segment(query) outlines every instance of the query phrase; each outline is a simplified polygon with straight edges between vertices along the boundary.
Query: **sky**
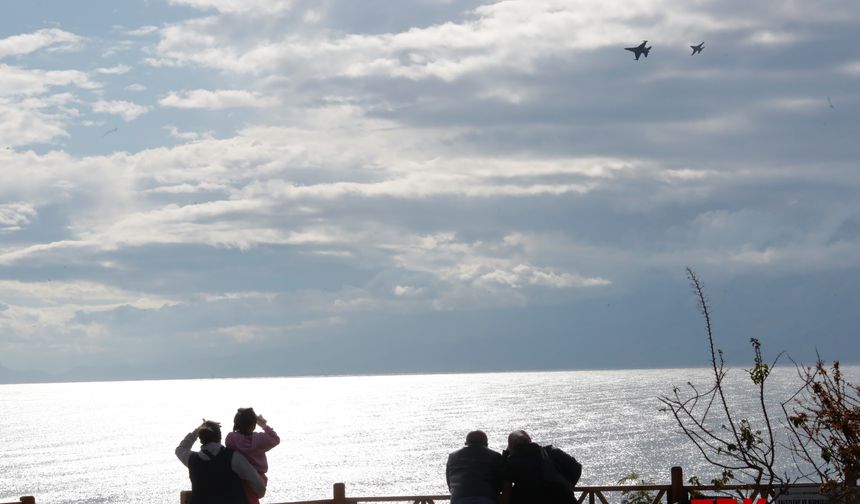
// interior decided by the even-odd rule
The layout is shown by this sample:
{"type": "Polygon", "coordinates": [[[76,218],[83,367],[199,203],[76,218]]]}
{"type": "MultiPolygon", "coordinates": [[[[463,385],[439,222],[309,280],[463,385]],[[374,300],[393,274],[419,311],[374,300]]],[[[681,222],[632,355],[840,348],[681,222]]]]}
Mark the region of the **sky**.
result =
{"type": "Polygon", "coordinates": [[[0,22],[0,380],[49,380],[707,366],[705,330],[684,269],[690,266],[705,283],[718,344],[731,366],[751,363],[750,337],[760,338],[767,356],[860,362],[860,196],[860,36],[860,12],[852,0],[814,1],[540,0],[153,0],[33,1],[5,4],[0,22]],[[623,50],[645,40],[652,49],[647,59],[623,50]],[[690,46],[702,42],[705,50],[692,56],[690,46]]]}

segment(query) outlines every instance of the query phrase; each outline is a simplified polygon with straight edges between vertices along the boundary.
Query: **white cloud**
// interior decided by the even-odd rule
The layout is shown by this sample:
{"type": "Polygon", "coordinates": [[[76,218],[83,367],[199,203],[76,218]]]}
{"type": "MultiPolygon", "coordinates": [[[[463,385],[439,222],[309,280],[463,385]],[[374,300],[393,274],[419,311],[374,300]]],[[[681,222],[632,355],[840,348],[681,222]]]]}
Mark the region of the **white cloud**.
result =
{"type": "Polygon", "coordinates": [[[860,61],[854,61],[841,65],[840,70],[842,73],[853,76],[860,76],[860,61]]]}
{"type": "Polygon", "coordinates": [[[314,24],[319,22],[322,18],[322,14],[317,10],[309,9],[303,14],[302,18],[305,23],[314,24]]]}
{"type": "Polygon", "coordinates": [[[146,25],[133,30],[128,31],[127,34],[131,36],[142,36],[150,34],[158,31],[158,26],[146,25]]]}
{"type": "Polygon", "coordinates": [[[130,91],[137,92],[141,92],[147,90],[147,87],[143,85],[135,83],[125,87],[125,90],[130,91]]]}
{"type": "Polygon", "coordinates": [[[779,45],[785,45],[794,43],[801,39],[797,33],[783,31],[763,30],[755,31],[747,37],[747,43],[754,45],[774,46],[779,45]]]}
{"type": "Polygon", "coordinates": [[[104,312],[123,307],[129,307],[144,310],[176,305],[177,301],[162,296],[122,289],[91,281],[25,281],[1,280],[0,285],[0,298],[4,299],[9,308],[0,315],[0,326],[7,332],[23,336],[49,331],[50,334],[67,336],[52,341],[52,349],[65,353],[71,352],[76,354],[82,351],[105,350],[109,342],[92,330],[99,332],[99,327],[88,327],[75,321],[80,314],[104,312]],[[90,333],[88,337],[67,341],[71,331],[90,333]]]}
{"type": "Polygon", "coordinates": [[[109,101],[101,100],[92,104],[92,108],[94,112],[121,116],[125,122],[130,122],[149,111],[149,107],[136,104],[132,102],[119,100],[115,101],[109,101]]]}
{"type": "Polygon", "coordinates": [[[197,89],[178,93],[170,93],[167,97],[160,99],[159,104],[163,107],[167,107],[191,109],[220,109],[242,107],[267,107],[276,104],[275,100],[257,93],[241,90],[214,90],[197,89]]]}
{"type": "Polygon", "coordinates": [[[611,284],[608,280],[601,278],[586,278],[576,274],[560,273],[526,264],[507,265],[503,268],[495,267],[482,263],[474,264],[459,265],[451,271],[458,279],[468,279],[474,281],[477,285],[494,284],[519,289],[528,286],[537,286],[555,288],[589,287],[604,286],[611,284]]]}
{"type": "Polygon", "coordinates": [[[34,95],[48,92],[50,88],[55,87],[75,86],[79,88],[92,90],[100,88],[101,84],[91,81],[86,73],[74,70],[51,71],[28,69],[8,65],[0,64],[0,96],[29,95],[34,95]]]}
{"type": "MultiPolygon", "coordinates": [[[[495,70],[519,73],[533,73],[537,62],[546,58],[567,56],[576,51],[586,51],[623,44],[625,34],[635,41],[641,18],[655,24],[648,29],[663,34],[662,44],[688,44],[686,34],[738,29],[754,22],[720,13],[701,12],[667,1],[653,3],[609,1],[603,2],[583,2],[576,0],[529,0],[499,2],[481,6],[468,13],[464,21],[442,23],[393,33],[344,35],[336,31],[316,33],[312,36],[297,34],[262,35],[256,39],[238,41],[224,36],[225,24],[216,16],[184,22],[163,29],[158,47],[159,58],[154,58],[149,62],[161,65],[200,65],[237,73],[260,74],[290,67],[292,75],[340,77],[384,76],[417,80],[432,78],[450,81],[495,70]],[[673,12],[664,16],[652,16],[656,12],[673,12]]],[[[493,95],[512,102],[520,99],[518,93],[507,90],[493,95]]]]}
{"type": "Polygon", "coordinates": [[[99,68],[95,71],[100,74],[111,75],[118,75],[128,73],[132,68],[127,65],[120,64],[112,67],[99,68]]]}
{"type": "Polygon", "coordinates": [[[0,58],[11,56],[19,56],[31,53],[46,48],[56,48],[69,49],[74,47],[82,41],[81,37],[71,33],[58,29],[41,29],[33,33],[12,36],[0,40],[0,58]]]}
{"type": "Polygon", "coordinates": [[[419,296],[425,292],[425,289],[421,287],[396,285],[393,291],[394,295],[398,297],[412,297],[419,296]]]}
{"type": "Polygon", "coordinates": [[[78,110],[64,106],[72,100],[71,95],[65,93],[45,98],[31,98],[18,101],[0,97],[0,137],[5,145],[18,146],[39,143],[49,143],[59,138],[68,136],[66,128],[71,119],[77,116],[78,110]]]}
{"type": "Polygon", "coordinates": [[[167,130],[172,138],[188,141],[197,141],[203,139],[214,139],[214,132],[210,131],[203,132],[185,131],[179,131],[174,125],[167,125],[162,128],[167,130]]]}
{"type": "Polygon", "coordinates": [[[0,204],[0,234],[19,230],[31,222],[38,214],[34,207],[28,203],[19,202],[13,203],[0,204]]]}

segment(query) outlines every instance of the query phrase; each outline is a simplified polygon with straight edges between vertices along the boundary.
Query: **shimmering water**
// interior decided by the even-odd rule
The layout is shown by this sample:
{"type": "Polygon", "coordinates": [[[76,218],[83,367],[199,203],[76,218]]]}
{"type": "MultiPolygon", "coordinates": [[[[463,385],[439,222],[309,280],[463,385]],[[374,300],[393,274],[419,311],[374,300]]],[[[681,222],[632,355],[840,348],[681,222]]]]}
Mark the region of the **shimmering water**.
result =
{"type": "MultiPolygon", "coordinates": [[[[660,412],[657,395],[671,393],[672,384],[707,383],[707,370],[701,369],[429,375],[158,381],[19,385],[0,385],[0,502],[34,494],[38,503],[175,503],[181,490],[189,488],[187,472],[173,454],[176,444],[204,418],[220,420],[228,431],[236,407],[253,406],[281,436],[282,444],[269,453],[269,492],[264,502],[330,498],[332,483],[345,482],[348,495],[396,495],[446,493],[444,470],[447,453],[462,446],[466,432],[478,428],[488,432],[491,448],[502,450],[509,431],[523,427],[539,443],[552,443],[570,452],[584,465],[582,484],[612,484],[633,470],[652,482],[668,482],[670,466],[683,465],[686,474],[711,475],[690,444],[679,434],[669,414],[660,412]]],[[[798,385],[794,369],[779,369],[772,380],[774,400],[786,397],[798,385]]],[[[733,388],[739,388],[743,371],[735,370],[733,388]]],[[[860,368],[851,366],[845,373],[857,379],[860,368]]]]}

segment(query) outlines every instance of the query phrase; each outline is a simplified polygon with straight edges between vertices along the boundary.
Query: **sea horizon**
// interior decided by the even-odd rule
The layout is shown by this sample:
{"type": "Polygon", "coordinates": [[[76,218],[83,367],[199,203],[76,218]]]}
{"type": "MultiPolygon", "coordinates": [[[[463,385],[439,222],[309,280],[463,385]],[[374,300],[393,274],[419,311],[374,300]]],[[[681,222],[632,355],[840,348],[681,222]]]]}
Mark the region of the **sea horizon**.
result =
{"type": "MultiPolygon", "coordinates": [[[[271,378],[312,378],[345,377],[400,376],[433,375],[508,374],[541,373],[555,373],[589,371],[626,371],[649,370],[709,370],[713,368],[709,365],[688,366],[676,365],[668,365],[662,366],[609,367],[604,366],[567,368],[551,368],[493,369],[472,370],[406,371],[351,372],[335,373],[266,374],[218,375],[203,376],[195,375],[124,377],[85,378],[48,381],[36,380],[14,381],[6,381],[0,374],[0,385],[83,383],[157,381],[208,380],[266,379],[271,378]]],[[[743,370],[748,368],[742,365],[734,366],[726,363],[725,368],[729,370],[743,370]]],[[[792,364],[779,363],[772,368],[777,369],[797,367],[792,364]]],[[[860,366],[860,362],[844,362],[840,360],[840,366],[860,366]]],[[[4,367],[0,361],[0,371],[4,370],[14,373],[19,372],[4,367]]],[[[824,360],[825,364],[830,365],[833,361],[824,360]]]]}

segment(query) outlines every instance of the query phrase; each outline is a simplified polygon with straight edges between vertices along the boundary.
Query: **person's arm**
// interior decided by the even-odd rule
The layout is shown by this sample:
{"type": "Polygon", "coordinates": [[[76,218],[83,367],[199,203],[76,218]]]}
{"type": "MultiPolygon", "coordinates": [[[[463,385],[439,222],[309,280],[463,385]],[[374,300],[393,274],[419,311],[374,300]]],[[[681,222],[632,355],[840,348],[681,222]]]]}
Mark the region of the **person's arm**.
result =
{"type": "Polygon", "coordinates": [[[264,497],[266,492],[266,487],[258,473],[254,468],[242,454],[234,451],[231,462],[231,467],[234,473],[241,479],[248,483],[253,492],[260,498],[264,497]]]}
{"type": "Polygon", "coordinates": [[[280,443],[280,439],[277,433],[272,428],[268,426],[267,421],[262,415],[257,415],[257,425],[263,429],[263,432],[254,436],[254,445],[263,451],[267,451],[275,447],[280,443]]]}
{"type": "Polygon", "coordinates": [[[187,467],[188,466],[188,462],[192,453],[192,448],[198,436],[201,429],[204,425],[202,424],[191,432],[190,431],[175,449],[175,454],[180,461],[187,467]]]}
{"type": "Polygon", "coordinates": [[[188,433],[175,450],[175,455],[187,468],[189,459],[192,453],[192,447],[198,437],[201,430],[207,427],[207,421],[204,419],[202,423],[196,428],[192,432],[188,433]]]}
{"type": "Polygon", "coordinates": [[[581,476],[582,470],[582,465],[572,456],[558,448],[551,448],[550,455],[556,467],[561,474],[574,486],[577,484],[581,476]]]}

